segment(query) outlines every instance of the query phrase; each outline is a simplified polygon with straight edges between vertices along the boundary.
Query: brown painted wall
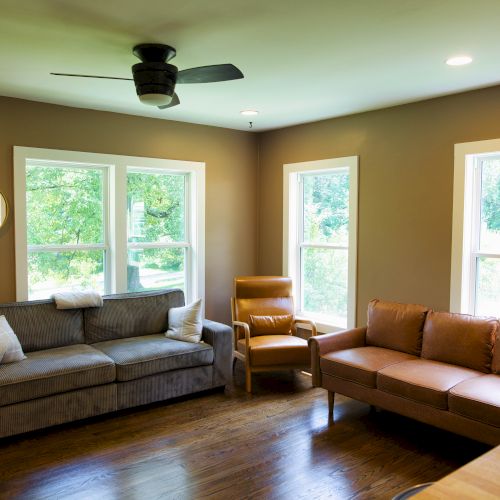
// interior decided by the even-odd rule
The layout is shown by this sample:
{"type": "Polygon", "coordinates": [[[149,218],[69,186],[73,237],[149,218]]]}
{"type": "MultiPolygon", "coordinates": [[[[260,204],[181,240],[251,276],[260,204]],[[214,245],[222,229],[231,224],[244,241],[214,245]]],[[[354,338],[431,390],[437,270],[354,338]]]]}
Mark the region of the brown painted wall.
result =
{"type": "Polygon", "coordinates": [[[375,297],[398,301],[423,303],[441,310],[449,309],[454,143],[500,138],[500,86],[361,114],[303,125],[260,134],[259,205],[259,274],[282,274],[282,164],[354,155],[359,155],[358,274],[357,283],[357,324],[366,324],[367,301],[375,297]]]}
{"type": "MultiPolygon", "coordinates": [[[[12,149],[14,145],[200,161],[207,163],[206,264],[206,295],[207,317],[228,323],[232,278],[238,274],[282,274],[282,165],[286,163],[354,155],[360,158],[358,242],[358,283],[357,322],[364,325],[367,302],[374,297],[426,304],[445,311],[449,305],[453,168],[453,144],[500,137],[500,86],[471,92],[263,133],[258,135],[218,128],[65,107],[0,97],[0,187],[12,208],[12,149]]],[[[0,302],[15,300],[14,258],[14,228],[12,215],[0,233],[0,302]]]]}
{"type": "MultiPolygon", "coordinates": [[[[233,277],[237,274],[255,274],[257,259],[257,219],[256,194],[257,136],[246,132],[97,111],[80,109],[0,97],[0,192],[4,193],[11,207],[13,206],[13,145],[23,146],[199,161],[206,162],[206,317],[228,323],[230,319],[229,298],[231,294],[233,277]]],[[[0,229],[0,302],[15,301],[14,221],[11,215],[6,226],[0,229]]]]}

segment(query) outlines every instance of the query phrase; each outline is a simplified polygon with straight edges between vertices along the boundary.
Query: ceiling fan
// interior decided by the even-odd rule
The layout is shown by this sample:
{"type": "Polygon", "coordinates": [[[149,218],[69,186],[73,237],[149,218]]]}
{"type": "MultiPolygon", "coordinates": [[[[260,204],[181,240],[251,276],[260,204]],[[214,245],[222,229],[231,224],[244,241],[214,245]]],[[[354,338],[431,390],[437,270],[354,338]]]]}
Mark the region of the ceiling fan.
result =
{"type": "Polygon", "coordinates": [[[133,78],[127,78],[61,73],[50,73],[51,75],[76,77],[93,78],[134,81],[137,94],[141,102],[148,105],[156,106],[160,109],[170,108],[181,103],[175,91],[175,84],[208,83],[240,79],[244,77],[243,73],[232,64],[225,64],[213,65],[191,68],[179,71],[177,67],[167,62],[176,56],[176,51],[173,47],[162,44],[145,43],[137,45],[133,48],[133,54],[139,58],[142,62],[132,65],[133,78]]]}

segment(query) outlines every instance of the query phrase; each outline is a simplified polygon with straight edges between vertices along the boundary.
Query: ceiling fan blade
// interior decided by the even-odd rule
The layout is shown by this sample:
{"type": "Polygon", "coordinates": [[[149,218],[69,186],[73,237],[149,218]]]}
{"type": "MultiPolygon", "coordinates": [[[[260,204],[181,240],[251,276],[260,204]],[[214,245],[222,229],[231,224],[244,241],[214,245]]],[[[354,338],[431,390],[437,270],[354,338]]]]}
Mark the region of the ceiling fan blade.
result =
{"type": "Polygon", "coordinates": [[[167,105],[162,106],[158,106],[158,108],[162,110],[168,108],[175,106],[181,103],[180,102],[180,101],[177,94],[175,92],[172,98],[172,101],[167,105]]]}
{"type": "Polygon", "coordinates": [[[134,80],[130,78],[112,77],[105,76],[89,75],[76,74],[56,73],[50,73],[51,75],[60,76],[78,77],[89,78],[107,79],[118,80],[132,81],[134,80]]]}
{"type": "Polygon", "coordinates": [[[244,78],[244,76],[238,68],[231,64],[222,64],[218,65],[212,65],[192,68],[179,71],[177,77],[176,83],[180,84],[195,83],[208,83],[232,80],[244,78]]]}

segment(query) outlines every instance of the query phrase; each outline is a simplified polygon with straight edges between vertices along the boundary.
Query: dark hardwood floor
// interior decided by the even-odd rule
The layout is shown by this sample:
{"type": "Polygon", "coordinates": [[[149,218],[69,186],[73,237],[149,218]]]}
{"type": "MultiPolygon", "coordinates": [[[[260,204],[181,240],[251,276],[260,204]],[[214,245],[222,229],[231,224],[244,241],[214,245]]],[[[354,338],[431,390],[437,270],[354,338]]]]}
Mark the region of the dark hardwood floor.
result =
{"type": "Polygon", "coordinates": [[[386,499],[413,484],[436,480],[488,450],[486,446],[387,412],[370,410],[368,405],[340,396],[335,407],[335,424],[329,423],[327,416],[327,399],[324,390],[310,388],[310,377],[297,373],[254,375],[254,395],[247,395],[243,389],[245,376],[238,365],[235,374],[235,385],[224,392],[212,392],[171,402],[133,409],[16,437],[0,440],[0,499],[132,499],[136,500],[213,498],[218,499],[241,499],[245,498],[286,499],[347,498],[386,499]]]}

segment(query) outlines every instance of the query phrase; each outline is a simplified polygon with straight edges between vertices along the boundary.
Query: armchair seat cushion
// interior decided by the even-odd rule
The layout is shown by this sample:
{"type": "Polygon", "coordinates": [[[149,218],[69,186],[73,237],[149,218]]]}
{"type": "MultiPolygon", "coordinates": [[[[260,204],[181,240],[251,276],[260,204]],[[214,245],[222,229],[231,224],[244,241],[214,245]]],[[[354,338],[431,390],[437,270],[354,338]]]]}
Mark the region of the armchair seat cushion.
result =
{"type": "Polygon", "coordinates": [[[163,333],[143,336],[124,338],[96,343],[92,346],[101,351],[111,358],[116,363],[116,377],[118,381],[128,381],[172,370],[213,364],[214,358],[213,347],[203,342],[199,343],[185,342],[167,338],[163,333]]]}
{"type": "Polygon", "coordinates": [[[484,375],[482,373],[474,370],[440,362],[422,359],[417,359],[390,366],[381,370],[377,376],[377,386],[380,390],[443,410],[448,410],[448,391],[453,387],[461,382],[484,375]]]}
{"type": "MultiPolygon", "coordinates": [[[[260,366],[295,365],[310,366],[310,352],[308,346],[307,341],[301,338],[289,335],[261,335],[250,338],[250,359],[252,366],[260,366]]],[[[237,350],[245,355],[245,339],[240,339],[237,344],[237,350]]]]}
{"type": "Polygon", "coordinates": [[[496,427],[500,427],[500,376],[491,374],[467,380],[458,384],[451,389],[449,395],[449,405],[450,411],[461,415],[496,427]]]}
{"type": "Polygon", "coordinates": [[[385,367],[408,360],[417,359],[415,356],[405,353],[384,348],[371,346],[367,346],[330,352],[320,357],[320,367],[322,372],[326,374],[335,376],[361,384],[375,389],[376,385],[377,372],[385,367]]]}
{"type": "Polygon", "coordinates": [[[115,367],[113,361],[103,353],[88,345],[77,344],[68,346],[49,349],[27,353],[27,358],[22,361],[0,365],[0,406],[7,405],[74,390],[114,382],[115,378],[115,367]]]}

